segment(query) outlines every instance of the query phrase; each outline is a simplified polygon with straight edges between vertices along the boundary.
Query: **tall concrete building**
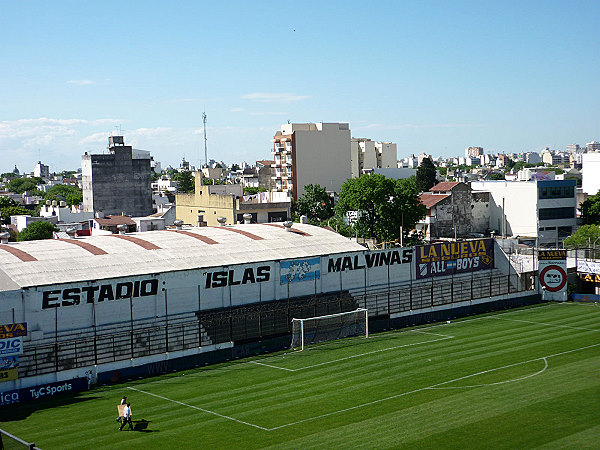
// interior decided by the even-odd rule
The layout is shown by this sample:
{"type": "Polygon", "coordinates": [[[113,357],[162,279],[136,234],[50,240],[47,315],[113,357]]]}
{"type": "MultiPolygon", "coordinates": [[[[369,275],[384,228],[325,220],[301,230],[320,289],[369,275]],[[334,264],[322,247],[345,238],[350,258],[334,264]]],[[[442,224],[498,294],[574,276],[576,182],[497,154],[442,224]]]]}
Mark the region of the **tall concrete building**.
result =
{"type": "Polygon", "coordinates": [[[289,193],[295,201],[303,195],[305,186],[311,184],[319,184],[329,191],[338,192],[344,181],[352,176],[351,163],[351,135],[348,123],[324,123],[301,123],[283,124],[280,131],[276,132],[273,141],[274,145],[273,150],[275,173],[273,177],[274,190],[289,193]]]}
{"type": "Polygon", "coordinates": [[[363,174],[365,170],[388,168],[397,168],[397,148],[396,144],[389,142],[376,142],[366,138],[351,138],[351,155],[352,177],[355,178],[363,174]]]}
{"type": "Polygon", "coordinates": [[[151,183],[151,157],[148,151],[138,150],[124,144],[124,136],[109,136],[109,153],[91,155],[86,152],[82,157],[83,210],[89,212],[101,212],[105,214],[124,214],[134,216],[145,216],[153,213],[151,183]]]}
{"type": "Polygon", "coordinates": [[[483,147],[469,147],[465,149],[465,157],[479,157],[483,155],[484,151],[483,147]]]}

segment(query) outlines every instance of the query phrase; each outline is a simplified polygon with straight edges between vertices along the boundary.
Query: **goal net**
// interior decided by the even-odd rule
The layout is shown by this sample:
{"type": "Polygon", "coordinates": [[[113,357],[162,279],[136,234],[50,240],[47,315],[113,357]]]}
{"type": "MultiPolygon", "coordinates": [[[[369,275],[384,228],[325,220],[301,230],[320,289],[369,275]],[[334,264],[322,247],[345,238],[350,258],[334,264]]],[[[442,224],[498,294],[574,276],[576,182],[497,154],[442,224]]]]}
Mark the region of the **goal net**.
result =
{"type": "Polygon", "coordinates": [[[298,348],[302,350],[308,345],[320,342],[355,336],[363,336],[368,337],[368,309],[359,308],[353,311],[321,316],[302,319],[293,318],[292,323],[292,333],[291,348],[294,349],[298,348]]]}

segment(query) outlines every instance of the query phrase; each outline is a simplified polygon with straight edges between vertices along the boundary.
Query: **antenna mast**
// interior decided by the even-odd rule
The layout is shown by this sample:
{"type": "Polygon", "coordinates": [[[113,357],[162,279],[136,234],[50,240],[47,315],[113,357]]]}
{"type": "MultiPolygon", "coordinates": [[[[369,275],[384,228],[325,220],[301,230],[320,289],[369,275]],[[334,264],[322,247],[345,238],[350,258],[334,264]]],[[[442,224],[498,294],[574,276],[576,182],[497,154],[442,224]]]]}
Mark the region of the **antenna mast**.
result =
{"type": "Polygon", "coordinates": [[[207,143],[206,128],[207,116],[205,112],[203,112],[202,116],[203,120],[204,138],[204,147],[205,159],[205,163],[206,167],[208,167],[207,150],[207,143]]]}

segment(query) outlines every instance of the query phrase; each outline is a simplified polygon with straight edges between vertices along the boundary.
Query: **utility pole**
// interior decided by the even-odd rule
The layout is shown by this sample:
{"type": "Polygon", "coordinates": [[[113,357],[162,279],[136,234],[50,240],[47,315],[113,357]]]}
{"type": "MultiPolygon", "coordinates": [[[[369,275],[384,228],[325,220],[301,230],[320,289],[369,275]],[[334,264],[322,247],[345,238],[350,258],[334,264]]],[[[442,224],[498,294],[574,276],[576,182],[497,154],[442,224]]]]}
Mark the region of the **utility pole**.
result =
{"type": "Polygon", "coordinates": [[[205,112],[204,111],[202,115],[203,121],[204,143],[205,161],[206,168],[207,166],[208,168],[207,149],[207,141],[206,128],[207,116],[205,112]]]}

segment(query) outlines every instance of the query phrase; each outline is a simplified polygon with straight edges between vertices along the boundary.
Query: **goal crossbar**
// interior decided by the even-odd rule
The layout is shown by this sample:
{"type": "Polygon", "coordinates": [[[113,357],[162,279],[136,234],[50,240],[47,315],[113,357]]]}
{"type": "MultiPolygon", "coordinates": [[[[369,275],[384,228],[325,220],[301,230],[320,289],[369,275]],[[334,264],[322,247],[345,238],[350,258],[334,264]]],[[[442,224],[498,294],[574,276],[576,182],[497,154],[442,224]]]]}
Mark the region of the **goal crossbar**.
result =
{"type": "Polygon", "coordinates": [[[356,310],[300,319],[296,318],[292,319],[292,331],[291,348],[299,348],[304,351],[305,346],[314,343],[354,336],[359,336],[363,335],[368,338],[368,310],[363,308],[357,308],[356,310]]]}

